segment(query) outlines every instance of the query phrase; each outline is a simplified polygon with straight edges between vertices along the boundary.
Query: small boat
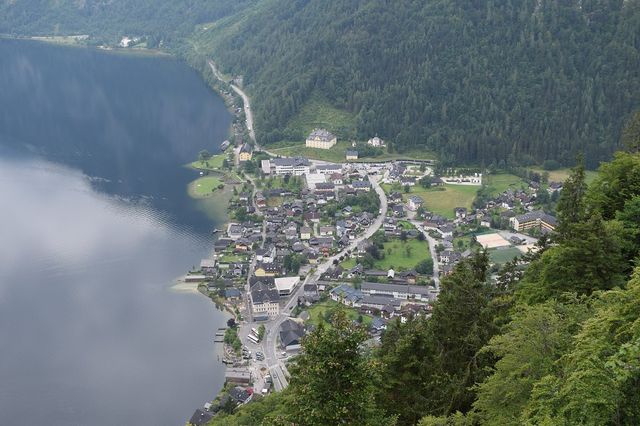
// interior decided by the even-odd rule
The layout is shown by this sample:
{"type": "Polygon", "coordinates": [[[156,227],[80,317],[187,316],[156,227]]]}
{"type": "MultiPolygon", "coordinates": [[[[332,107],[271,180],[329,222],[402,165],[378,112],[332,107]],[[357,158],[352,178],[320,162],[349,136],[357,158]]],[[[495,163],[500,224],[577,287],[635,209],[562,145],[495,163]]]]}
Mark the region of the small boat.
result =
{"type": "Polygon", "coordinates": [[[213,228],[212,234],[215,234],[221,231],[220,229],[216,228],[214,230],[213,228]]]}
{"type": "Polygon", "coordinates": [[[225,358],[221,361],[225,364],[230,365],[228,364],[233,364],[234,362],[228,359],[225,358]]]}

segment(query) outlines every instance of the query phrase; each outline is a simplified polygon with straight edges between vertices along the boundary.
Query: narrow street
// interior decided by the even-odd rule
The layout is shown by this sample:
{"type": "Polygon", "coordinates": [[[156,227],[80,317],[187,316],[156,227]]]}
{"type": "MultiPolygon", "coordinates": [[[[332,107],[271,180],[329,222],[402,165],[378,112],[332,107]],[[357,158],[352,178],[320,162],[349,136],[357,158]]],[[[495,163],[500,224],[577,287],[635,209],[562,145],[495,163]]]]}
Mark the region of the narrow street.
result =
{"type": "Polygon", "coordinates": [[[333,264],[333,260],[337,260],[348,252],[354,250],[360,242],[372,236],[379,230],[382,225],[387,213],[388,204],[386,195],[375,176],[370,176],[369,179],[374,189],[380,198],[380,212],[376,219],[361,236],[357,238],[348,246],[333,256],[328,258],[322,263],[317,268],[314,272],[309,274],[304,281],[298,287],[284,306],[278,317],[264,324],[266,328],[265,338],[263,342],[263,350],[265,357],[265,361],[270,371],[273,378],[275,390],[278,391],[284,388],[288,385],[288,372],[284,362],[285,358],[281,356],[282,351],[278,350],[278,333],[280,326],[285,320],[289,318],[290,313],[297,304],[298,299],[304,294],[304,285],[318,281],[321,275],[325,273],[333,264]]]}

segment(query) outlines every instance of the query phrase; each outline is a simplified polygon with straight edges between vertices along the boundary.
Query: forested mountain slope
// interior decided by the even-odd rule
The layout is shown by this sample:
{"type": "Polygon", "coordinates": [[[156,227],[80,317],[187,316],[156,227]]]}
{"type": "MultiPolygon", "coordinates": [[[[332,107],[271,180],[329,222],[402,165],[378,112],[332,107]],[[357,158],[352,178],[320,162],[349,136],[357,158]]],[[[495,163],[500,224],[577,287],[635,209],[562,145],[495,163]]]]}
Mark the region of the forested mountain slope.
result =
{"type": "Polygon", "coordinates": [[[584,151],[588,166],[610,156],[616,146],[624,119],[640,105],[640,2],[636,0],[502,0],[475,1],[461,0],[331,0],[266,0],[200,35],[226,70],[244,76],[244,82],[255,99],[256,127],[263,142],[301,138],[305,135],[283,133],[287,123],[315,91],[325,95],[332,104],[357,114],[359,138],[377,134],[391,140],[398,150],[427,145],[445,159],[492,162],[511,158],[521,161],[555,159],[571,163],[577,151],[584,151]]]}
{"type": "Polygon", "coordinates": [[[175,45],[183,36],[191,34],[196,24],[210,22],[239,11],[257,0],[81,0],[0,0],[0,33],[9,33],[23,35],[50,35],[87,34],[93,36],[93,43],[114,42],[124,35],[146,36],[149,40],[149,44],[155,47],[162,40],[164,45],[175,45]]]}

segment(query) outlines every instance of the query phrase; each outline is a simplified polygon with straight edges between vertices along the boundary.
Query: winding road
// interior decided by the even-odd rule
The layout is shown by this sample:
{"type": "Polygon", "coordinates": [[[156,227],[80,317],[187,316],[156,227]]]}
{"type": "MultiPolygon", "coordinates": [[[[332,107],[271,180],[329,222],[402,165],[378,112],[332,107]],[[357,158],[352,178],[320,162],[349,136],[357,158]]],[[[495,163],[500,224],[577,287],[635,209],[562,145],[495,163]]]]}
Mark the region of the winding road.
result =
{"type": "Polygon", "coordinates": [[[261,150],[257,144],[254,128],[253,114],[252,114],[249,97],[246,94],[241,88],[234,84],[226,81],[216,67],[215,63],[211,60],[209,60],[208,63],[211,69],[214,74],[219,80],[224,82],[230,85],[233,90],[241,97],[243,101],[246,124],[250,137],[256,145],[255,146],[257,150],[261,150]]]}
{"type": "Polygon", "coordinates": [[[317,268],[314,272],[307,275],[306,279],[301,283],[285,305],[281,310],[279,316],[265,324],[266,330],[265,339],[263,342],[263,351],[265,355],[265,362],[271,373],[276,391],[280,391],[288,385],[288,372],[284,362],[284,357],[278,356],[279,352],[278,347],[278,334],[281,324],[289,318],[291,310],[297,305],[298,300],[304,293],[304,285],[319,280],[320,276],[326,272],[333,264],[333,260],[337,260],[348,252],[354,250],[360,242],[373,236],[381,227],[386,216],[388,208],[388,203],[386,195],[374,176],[369,176],[369,180],[380,199],[380,211],[374,222],[366,229],[364,233],[352,241],[351,244],[333,256],[328,258],[322,263],[317,268]]]}

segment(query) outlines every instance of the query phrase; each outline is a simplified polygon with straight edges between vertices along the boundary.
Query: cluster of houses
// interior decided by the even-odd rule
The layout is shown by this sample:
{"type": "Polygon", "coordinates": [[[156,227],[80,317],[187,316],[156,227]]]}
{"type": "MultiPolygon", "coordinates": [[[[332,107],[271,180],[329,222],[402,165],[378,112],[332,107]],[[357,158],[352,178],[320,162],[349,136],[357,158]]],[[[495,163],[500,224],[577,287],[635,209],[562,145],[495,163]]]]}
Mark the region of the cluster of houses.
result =
{"type": "Polygon", "coordinates": [[[209,280],[225,280],[228,284],[224,294],[230,298],[240,298],[239,289],[248,281],[250,286],[249,300],[255,320],[266,320],[279,316],[281,299],[289,296],[300,281],[298,267],[302,264],[314,265],[345,247],[375,220],[375,214],[342,202],[348,197],[369,192],[373,189],[366,172],[350,165],[328,164],[312,166],[308,159],[299,158],[278,158],[262,161],[263,172],[270,176],[300,176],[304,183],[301,187],[264,188],[253,195],[248,192],[241,192],[231,203],[231,209],[244,208],[247,213],[258,215],[259,221],[254,222],[230,223],[222,237],[216,241],[214,258],[202,260],[200,269],[203,277],[209,280]],[[297,267],[291,267],[292,258],[297,263],[297,267]],[[333,209],[330,215],[325,213],[332,205],[333,209]],[[255,262],[253,268],[251,263],[252,257],[255,262]]]}

